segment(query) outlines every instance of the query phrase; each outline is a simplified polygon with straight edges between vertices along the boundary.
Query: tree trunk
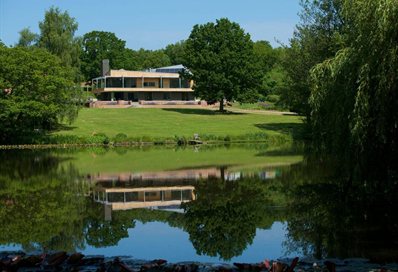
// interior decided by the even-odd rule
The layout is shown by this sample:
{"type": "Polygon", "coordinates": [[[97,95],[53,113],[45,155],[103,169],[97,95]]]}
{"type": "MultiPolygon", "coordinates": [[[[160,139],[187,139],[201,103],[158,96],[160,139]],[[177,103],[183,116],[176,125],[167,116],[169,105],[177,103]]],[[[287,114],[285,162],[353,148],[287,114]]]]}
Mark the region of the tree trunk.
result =
{"type": "Polygon", "coordinates": [[[220,101],[219,111],[222,112],[224,111],[224,103],[223,105],[224,100],[223,97],[220,101]]]}

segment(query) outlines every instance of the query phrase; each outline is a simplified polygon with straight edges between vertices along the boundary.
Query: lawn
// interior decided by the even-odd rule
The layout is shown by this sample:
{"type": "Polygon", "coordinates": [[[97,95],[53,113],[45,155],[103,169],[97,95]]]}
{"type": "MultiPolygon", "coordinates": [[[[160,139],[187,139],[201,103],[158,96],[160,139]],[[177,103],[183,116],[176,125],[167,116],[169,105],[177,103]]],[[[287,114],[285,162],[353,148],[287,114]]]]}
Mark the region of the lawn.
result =
{"type": "Polygon", "coordinates": [[[107,136],[112,137],[119,133],[123,133],[130,137],[172,138],[176,135],[192,138],[195,133],[202,135],[227,136],[235,136],[260,133],[265,133],[271,136],[281,134],[293,134],[300,130],[302,122],[300,117],[296,116],[280,115],[268,115],[237,113],[222,114],[206,109],[162,109],[152,108],[102,109],[89,109],[85,108],[80,111],[77,120],[70,125],[66,125],[55,134],[68,135],[73,135],[86,137],[98,133],[105,133],[107,136]]]}

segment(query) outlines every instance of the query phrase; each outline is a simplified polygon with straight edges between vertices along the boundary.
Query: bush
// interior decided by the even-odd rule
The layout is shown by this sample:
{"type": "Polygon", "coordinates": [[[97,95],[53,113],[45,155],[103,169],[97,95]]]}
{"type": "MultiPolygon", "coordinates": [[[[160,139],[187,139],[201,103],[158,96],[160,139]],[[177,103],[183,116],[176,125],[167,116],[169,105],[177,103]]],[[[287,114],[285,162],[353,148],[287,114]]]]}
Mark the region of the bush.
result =
{"type": "Polygon", "coordinates": [[[114,142],[117,143],[123,143],[127,142],[128,136],[126,134],[122,133],[118,133],[113,139],[114,142]]]}
{"type": "Polygon", "coordinates": [[[175,140],[177,144],[178,145],[180,146],[185,145],[189,142],[187,140],[183,135],[182,137],[176,136],[175,135],[175,140]]]}
{"type": "Polygon", "coordinates": [[[110,141],[108,136],[107,136],[103,133],[97,133],[93,134],[93,136],[88,138],[88,140],[92,143],[96,143],[109,144],[110,141]]]}
{"type": "Polygon", "coordinates": [[[272,103],[275,103],[279,102],[280,98],[280,96],[278,96],[280,95],[270,94],[266,96],[266,101],[268,101],[272,103]]]}

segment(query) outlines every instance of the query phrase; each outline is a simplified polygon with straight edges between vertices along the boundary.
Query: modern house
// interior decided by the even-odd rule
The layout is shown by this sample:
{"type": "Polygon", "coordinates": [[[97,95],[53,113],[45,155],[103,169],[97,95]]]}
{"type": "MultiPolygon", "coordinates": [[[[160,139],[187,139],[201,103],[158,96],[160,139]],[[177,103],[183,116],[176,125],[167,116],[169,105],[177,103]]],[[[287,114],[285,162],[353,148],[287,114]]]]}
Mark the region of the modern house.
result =
{"type": "Polygon", "coordinates": [[[185,69],[182,65],[178,65],[147,70],[143,71],[111,70],[109,67],[109,60],[104,60],[102,66],[102,76],[92,80],[93,90],[100,100],[109,101],[121,100],[130,101],[194,101],[195,98],[193,93],[192,82],[181,77],[180,73],[185,69]]]}

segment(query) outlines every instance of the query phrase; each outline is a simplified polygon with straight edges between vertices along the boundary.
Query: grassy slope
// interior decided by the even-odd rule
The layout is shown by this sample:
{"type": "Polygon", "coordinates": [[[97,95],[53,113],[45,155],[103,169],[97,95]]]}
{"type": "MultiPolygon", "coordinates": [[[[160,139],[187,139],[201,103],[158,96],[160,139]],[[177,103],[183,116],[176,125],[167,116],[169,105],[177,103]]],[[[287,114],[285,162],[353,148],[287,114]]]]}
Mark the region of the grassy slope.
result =
{"type": "Polygon", "coordinates": [[[130,109],[82,109],[76,121],[64,130],[57,132],[57,134],[82,136],[89,136],[95,133],[104,133],[110,137],[112,137],[119,133],[123,133],[130,137],[138,137],[143,136],[154,137],[173,138],[175,135],[188,137],[192,137],[194,133],[220,136],[233,136],[242,135],[250,133],[267,133],[271,135],[282,133],[286,134],[291,133],[291,129],[297,128],[301,123],[300,117],[294,116],[263,115],[249,114],[218,114],[210,110],[194,109],[130,109]]]}
{"type": "Polygon", "coordinates": [[[302,160],[302,156],[298,154],[290,154],[286,155],[282,154],[271,155],[267,155],[264,149],[249,149],[237,146],[228,148],[223,147],[215,148],[201,148],[197,151],[194,147],[180,148],[157,148],[155,147],[147,149],[133,148],[118,148],[105,150],[101,148],[93,149],[82,149],[75,153],[72,153],[73,163],[78,169],[81,174],[105,172],[108,173],[154,171],[160,171],[213,166],[231,166],[235,169],[256,168],[278,164],[287,164],[296,163],[302,160]]]}

